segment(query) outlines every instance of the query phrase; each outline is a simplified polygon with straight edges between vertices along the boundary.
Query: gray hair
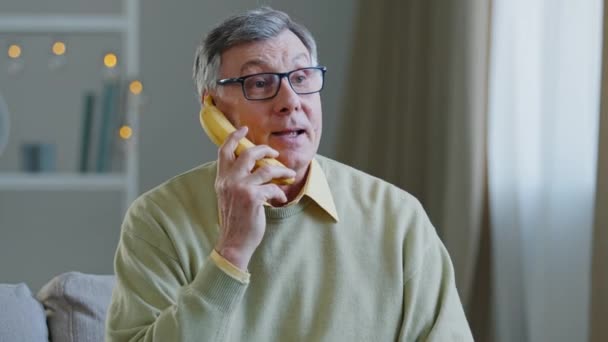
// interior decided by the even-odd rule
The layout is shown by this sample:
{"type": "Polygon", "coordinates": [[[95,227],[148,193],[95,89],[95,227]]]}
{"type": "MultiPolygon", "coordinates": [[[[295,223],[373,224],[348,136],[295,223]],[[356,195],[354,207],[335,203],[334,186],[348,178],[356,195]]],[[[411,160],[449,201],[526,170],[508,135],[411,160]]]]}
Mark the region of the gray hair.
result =
{"type": "Polygon", "coordinates": [[[311,33],[303,26],[293,21],[286,13],[267,7],[261,7],[227,19],[216,27],[204,38],[196,50],[193,69],[193,78],[200,99],[204,90],[215,89],[220,67],[222,53],[229,48],[240,44],[274,38],[287,29],[294,33],[302,42],[309,52],[313,65],[317,64],[317,50],[316,43],[311,33]]]}

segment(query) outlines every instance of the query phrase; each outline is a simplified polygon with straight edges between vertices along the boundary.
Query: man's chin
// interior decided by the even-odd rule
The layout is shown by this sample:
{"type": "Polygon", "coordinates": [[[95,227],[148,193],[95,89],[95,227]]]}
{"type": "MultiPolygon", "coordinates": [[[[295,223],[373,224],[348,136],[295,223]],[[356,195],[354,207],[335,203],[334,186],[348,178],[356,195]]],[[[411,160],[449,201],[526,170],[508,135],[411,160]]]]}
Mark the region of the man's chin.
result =
{"type": "Polygon", "coordinates": [[[281,153],[277,159],[288,168],[289,168],[299,173],[301,171],[306,169],[310,163],[314,155],[304,155],[299,153],[291,152],[284,152],[278,151],[281,153]]]}

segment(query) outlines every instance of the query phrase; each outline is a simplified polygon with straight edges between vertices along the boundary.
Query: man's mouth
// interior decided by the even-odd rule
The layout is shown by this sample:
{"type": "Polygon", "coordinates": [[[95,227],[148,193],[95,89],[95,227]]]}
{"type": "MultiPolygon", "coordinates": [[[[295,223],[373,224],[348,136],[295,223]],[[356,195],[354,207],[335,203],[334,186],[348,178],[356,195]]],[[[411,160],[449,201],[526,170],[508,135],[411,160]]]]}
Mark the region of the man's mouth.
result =
{"type": "Polygon", "coordinates": [[[295,129],[293,130],[285,130],[281,131],[273,132],[272,133],[273,136],[286,137],[295,137],[300,135],[301,134],[305,133],[305,130],[303,129],[295,129]]]}

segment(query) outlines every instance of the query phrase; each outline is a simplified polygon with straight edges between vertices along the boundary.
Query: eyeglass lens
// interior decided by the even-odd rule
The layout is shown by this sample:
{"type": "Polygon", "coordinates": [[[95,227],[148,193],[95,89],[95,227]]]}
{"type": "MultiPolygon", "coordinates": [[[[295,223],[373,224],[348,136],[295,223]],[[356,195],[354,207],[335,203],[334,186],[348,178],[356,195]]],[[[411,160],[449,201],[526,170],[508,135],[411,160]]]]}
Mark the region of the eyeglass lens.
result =
{"type": "MultiPolygon", "coordinates": [[[[243,83],[243,87],[246,97],[252,99],[261,99],[275,96],[281,83],[280,76],[276,74],[269,73],[254,75],[246,78],[243,83]]],[[[323,80],[322,70],[311,68],[306,68],[293,71],[288,76],[289,83],[294,91],[299,94],[313,93],[318,91],[322,88],[323,80]]]]}

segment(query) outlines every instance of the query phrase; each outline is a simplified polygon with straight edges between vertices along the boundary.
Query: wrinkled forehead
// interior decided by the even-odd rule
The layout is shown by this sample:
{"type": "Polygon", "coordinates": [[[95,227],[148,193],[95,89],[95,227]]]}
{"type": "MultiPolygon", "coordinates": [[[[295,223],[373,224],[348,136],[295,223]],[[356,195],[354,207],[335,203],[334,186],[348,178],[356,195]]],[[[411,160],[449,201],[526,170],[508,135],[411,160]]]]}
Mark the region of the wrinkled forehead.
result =
{"type": "Polygon", "coordinates": [[[309,51],[299,38],[289,30],[286,30],[275,37],[268,39],[255,41],[236,45],[224,51],[221,55],[220,73],[221,77],[231,77],[260,72],[285,72],[300,67],[311,66],[312,61],[309,51]]]}

